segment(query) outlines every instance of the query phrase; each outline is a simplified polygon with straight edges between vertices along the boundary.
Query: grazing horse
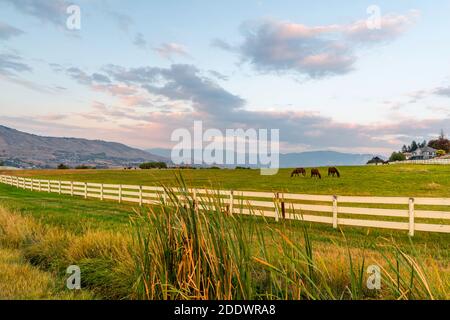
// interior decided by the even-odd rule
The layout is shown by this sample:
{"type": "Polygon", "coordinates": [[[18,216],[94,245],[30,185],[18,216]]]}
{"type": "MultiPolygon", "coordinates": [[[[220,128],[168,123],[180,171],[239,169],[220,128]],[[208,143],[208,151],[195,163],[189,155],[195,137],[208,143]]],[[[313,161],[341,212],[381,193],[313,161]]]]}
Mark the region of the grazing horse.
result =
{"type": "Polygon", "coordinates": [[[340,178],[340,174],[338,170],[336,169],[338,168],[332,167],[328,169],[328,176],[332,176],[333,177],[338,176],[336,177],[340,178]]]}
{"type": "Polygon", "coordinates": [[[291,178],[296,176],[303,175],[305,178],[306,174],[306,170],[303,168],[298,168],[294,170],[291,175],[291,178]]]}
{"type": "Polygon", "coordinates": [[[317,169],[311,169],[311,178],[318,177],[320,180],[322,177],[319,170],[317,169]]]}

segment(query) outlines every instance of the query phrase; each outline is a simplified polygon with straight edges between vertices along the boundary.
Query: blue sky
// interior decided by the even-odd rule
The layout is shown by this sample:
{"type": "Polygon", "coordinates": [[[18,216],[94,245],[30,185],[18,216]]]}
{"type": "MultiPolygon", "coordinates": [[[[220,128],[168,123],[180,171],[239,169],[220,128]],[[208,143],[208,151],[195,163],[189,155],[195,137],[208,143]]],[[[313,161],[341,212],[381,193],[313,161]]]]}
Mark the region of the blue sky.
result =
{"type": "Polygon", "coordinates": [[[389,153],[412,140],[432,139],[442,129],[450,133],[450,34],[450,1],[357,1],[341,3],[336,1],[130,1],[0,0],[0,124],[38,134],[82,137],[117,141],[142,148],[170,147],[170,132],[181,127],[191,128],[194,120],[204,120],[206,128],[279,128],[282,151],[331,150],[351,152],[389,153]],[[67,30],[67,6],[77,4],[81,10],[81,30],[67,30]],[[372,17],[366,10],[375,4],[380,11],[380,29],[369,29],[366,21],[372,17]]]}

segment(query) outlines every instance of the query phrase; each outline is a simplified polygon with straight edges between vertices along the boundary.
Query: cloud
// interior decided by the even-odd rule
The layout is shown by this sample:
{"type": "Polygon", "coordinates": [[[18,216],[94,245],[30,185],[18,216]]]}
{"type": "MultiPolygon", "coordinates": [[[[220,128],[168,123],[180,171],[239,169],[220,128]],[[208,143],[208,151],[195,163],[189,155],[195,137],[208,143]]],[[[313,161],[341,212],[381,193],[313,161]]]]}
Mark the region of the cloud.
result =
{"type": "Polygon", "coordinates": [[[405,15],[388,15],[381,17],[381,29],[368,29],[366,21],[361,20],[345,25],[306,26],[302,24],[268,19],[244,23],[240,29],[245,40],[239,45],[235,46],[226,43],[221,40],[215,40],[212,45],[226,50],[237,52],[243,60],[251,64],[258,70],[264,72],[284,73],[289,72],[312,78],[318,78],[346,74],[353,70],[357,57],[357,49],[366,46],[392,41],[402,34],[414,23],[418,15],[418,11],[412,11],[405,15]]]}
{"type": "Polygon", "coordinates": [[[24,33],[23,31],[5,23],[1,22],[0,23],[0,40],[9,40],[10,38],[22,35],[24,33]]]}
{"type": "Polygon", "coordinates": [[[147,43],[142,33],[141,34],[140,32],[136,34],[133,43],[135,46],[141,49],[146,49],[147,45],[147,43]]]}
{"type": "Polygon", "coordinates": [[[446,86],[448,87],[440,87],[435,90],[434,93],[441,96],[450,97],[450,86],[446,86]]]}
{"type": "Polygon", "coordinates": [[[20,56],[13,54],[4,53],[0,53],[0,75],[7,75],[9,76],[14,74],[20,72],[32,71],[31,67],[24,63],[22,58],[20,56]]]}
{"type": "Polygon", "coordinates": [[[24,14],[32,16],[38,19],[43,22],[48,22],[58,26],[64,26],[66,18],[66,11],[70,4],[70,3],[64,0],[2,0],[11,5],[20,12],[24,14]]]}
{"type": "Polygon", "coordinates": [[[229,79],[229,77],[221,73],[214,70],[209,70],[208,73],[214,77],[220,80],[224,81],[228,81],[229,79]]]}
{"type": "Polygon", "coordinates": [[[113,20],[117,25],[119,29],[126,33],[128,33],[130,28],[134,23],[134,22],[133,18],[126,14],[110,10],[105,11],[113,20]]]}
{"type": "MultiPolygon", "coordinates": [[[[77,81],[79,83],[85,85],[106,84],[107,84],[111,83],[110,79],[105,75],[98,73],[94,73],[91,75],[87,73],[79,68],[75,67],[71,67],[66,69],[66,73],[73,79],[77,81]]],[[[62,68],[62,66],[58,65],[58,68],[62,68]]]]}
{"type": "Polygon", "coordinates": [[[183,45],[175,43],[164,43],[160,46],[153,49],[164,58],[171,60],[174,55],[177,55],[185,57],[189,57],[187,50],[183,45]]]}
{"type": "Polygon", "coordinates": [[[206,128],[217,128],[222,130],[236,128],[255,128],[280,129],[281,144],[291,149],[300,148],[309,150],[332,149],[342,151],[384,153],[388,153],[413,139],[426,139],[431,135],[435,134],[436,128],[443,128],[448,132],[450,120],[446,114],[439,119],[397,119],[383,124],[375,123],[364,125],[337,121],[320,113],[304,111],[252,111],[246,109],[247,103],[243,98],[228,91],[208,76],[211,72],[204,73],[193,65],[183,64],[175,64],[167,68],[149,67],[127,68],[115,65],[106,65],[101,70],[111,83],[91,85],[93,76],[80,70],[72,70],[81,81],[96,90],[104,90],[120,99],[120,107],[97,103],[91,112],[83,115],[87,119],[105,122],[111,121],[123,125],[135,125],[139,132],[134,134],[132,139],[141,145],[148,143],[142,137],[149,136],[153,139],[156,131],[159,139],[163,139],[167,142],[172,131],[178,128],[191,126],[194,120],[202,119],[206,128]],[[147,95],[143,95],[142,90],[146,90],[147,95]]]}
{"type": "Polygon", "coordinates": [[[205,115],[216,114],[220,115],[243,107],[245,102],[243,99],[226,91],[211,79],[202,75],[200,71],[194,65],[175,64],[168,68],[158,68],[146,67],[130,69],[126,69],[115,66],[106,67],[110,76],[116,80],[129,84],[138,85],[142,88],[146,89],[151,94],[163,96],[171,100],[182,100],[191,102],[195,111],[205,115]]]}

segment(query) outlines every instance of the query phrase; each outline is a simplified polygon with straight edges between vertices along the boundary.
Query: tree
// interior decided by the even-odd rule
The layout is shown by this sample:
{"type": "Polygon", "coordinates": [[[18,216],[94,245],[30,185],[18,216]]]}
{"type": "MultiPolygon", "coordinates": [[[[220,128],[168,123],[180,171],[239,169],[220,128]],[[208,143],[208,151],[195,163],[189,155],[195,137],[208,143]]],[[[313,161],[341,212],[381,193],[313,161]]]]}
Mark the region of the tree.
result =
{"type": "Polygon", "coordinates": [[[416,141],[412,141],[410,152],[412,152],[416,151],[419,147],[416,141]]]}
{"type": "Polygon", "coordinates": [[[425,140],[417,146],[420,148],[423,148],[427,146],[427,141],[425,140]]]}
{"type": "Polygon", "coordinates": [[[405,161],[406,160],[406,156],[403,153],[399,152],[393,152],[389,160],[389,162],[401,161],[405,161]]]}
{"type": "Polygon", "coordinates": [[[2,160],[0,160],[0,167],[5,165],[4,161],[2,160]]]}
{"type": "Polygon", "coordinates": [[[384,162],[384,160],[378,157],[375,157],[373,158],[366,163],[369,164],[373,164],[378,165],[379,163],[383,164],[384,162]]]}
{"type": "Polygon", "coordinates": [[[65,170],[70,168],[64,164],[59,164],[57,168],[57,169],[61,170],[65,170]]]}
{"type": "Polygon", "coordinates": [[[402,150],[403,153],[407,153],[408,151],[408,147],[405,145],[403,145],[402,150]]]}
{"type": "Polygon", "coordinates": [[[428,143],[428,146],[435,149],[439,150],[443,150],[447,153],[449,153],[450,151],[450,140],[446,138],[446,137],[443,130],[441,130],[440,137],[439,135],[438,139],[432,140],[428,143]]]}

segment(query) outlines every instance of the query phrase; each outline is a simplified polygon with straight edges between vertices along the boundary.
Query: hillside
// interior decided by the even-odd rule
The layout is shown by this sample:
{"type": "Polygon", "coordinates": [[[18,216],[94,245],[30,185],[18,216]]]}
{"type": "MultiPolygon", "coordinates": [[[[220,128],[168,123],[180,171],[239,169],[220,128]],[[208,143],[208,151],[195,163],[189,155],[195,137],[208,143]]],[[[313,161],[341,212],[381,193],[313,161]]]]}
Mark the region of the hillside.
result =
{"type": "Polygon", "coordinates": [[[0,161],[4,161],[4,165],[18,167],[30,167],[45,168],[54,167],[61,163],[71,166],[85,165],[103,167],[135,165],[147,161],[165,161],[164,157],[159,156],[137,149],[129,147],[123,144],[98,140],[92,140],[72,138],[46,137],[30,134],[13,129],[4,126],[0,126],[0,161]]]}

